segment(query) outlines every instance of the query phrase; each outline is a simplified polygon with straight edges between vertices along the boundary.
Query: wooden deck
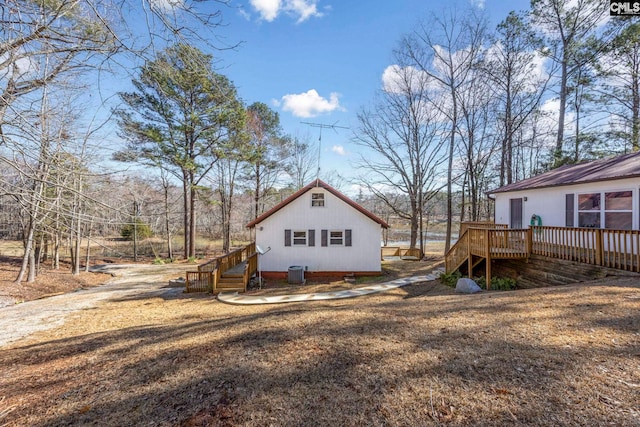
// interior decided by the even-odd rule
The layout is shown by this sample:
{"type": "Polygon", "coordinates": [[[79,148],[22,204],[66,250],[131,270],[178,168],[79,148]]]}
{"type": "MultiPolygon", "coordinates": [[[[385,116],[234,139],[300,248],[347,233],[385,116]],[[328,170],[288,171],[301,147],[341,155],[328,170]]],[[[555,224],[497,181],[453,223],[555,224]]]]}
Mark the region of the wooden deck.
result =
{"type": "Polygon", "coordinates": [[[234,291],[245,292],[247,288],[249,281],[257,270],[257,259],[258,255],[255,249],[255,242],[244,247],[209,261],[198,266],[198,271],[188,271],[186,274],[186,292],[211,292],[215,293],[223,291],[234,291]]]}
{"type": "Polygon", "coordinates": [[[487,286],[490,289],[491,275],[491,261],[498,259],[527,259],[533,254],[640,273],[640,230],[611,230],[601,229],[534,226],[527,229],[509,229],[502,225],[492,228],[483,223],[480,227],[473,224],[460,228],[464,231],[456,243],[445,256],[446,270],[449,274],[465,266],[471,275],[474,268],[484,261],[487,286]]]}
{"type": "Polygon", "coordinates": [[[245,268],[247,264],[248,260],[245,260],[234,266],[230,268],[221,274],[221,277],[226,278],[243,277],[245,268]]]}

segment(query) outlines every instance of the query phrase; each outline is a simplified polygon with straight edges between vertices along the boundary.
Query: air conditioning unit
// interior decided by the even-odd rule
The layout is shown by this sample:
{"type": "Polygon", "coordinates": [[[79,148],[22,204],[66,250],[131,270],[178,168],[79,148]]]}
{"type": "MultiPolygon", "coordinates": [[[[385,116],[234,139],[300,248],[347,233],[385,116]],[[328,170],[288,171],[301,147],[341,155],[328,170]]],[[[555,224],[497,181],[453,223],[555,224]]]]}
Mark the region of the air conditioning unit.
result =
{"type": "Polygon", "coordinates": [[[290,266],[288,269],[288,283],[291,284],[303,284],[305,283],[304,274],[304,267],[302,266],[290,266]]]}

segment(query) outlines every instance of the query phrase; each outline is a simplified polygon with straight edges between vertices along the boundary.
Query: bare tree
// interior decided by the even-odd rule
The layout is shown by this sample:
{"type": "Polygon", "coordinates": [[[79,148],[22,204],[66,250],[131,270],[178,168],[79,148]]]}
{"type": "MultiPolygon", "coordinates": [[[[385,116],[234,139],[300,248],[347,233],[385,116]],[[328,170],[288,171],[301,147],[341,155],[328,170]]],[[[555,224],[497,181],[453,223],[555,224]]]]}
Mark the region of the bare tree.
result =
{"type": "Polygon", "coordinates": [[[405,66],[413,66],[429,76],[434,85],[439,87],[446,102],[439,102],[435,104],[447,122],[448,132],[447,199],[447,217],[445,251],[449,250],[452,233],[454,164],[456,149],[456,137],[459,132],[460,109],[459,102],[461,86],[467,82],[476,67],[484,40],[486,23],[483,18],[471,11],[465,16],[460,16],[452,9],[444,11],[440,16],[433,15],[403,40],[399,53],[405,66]]]}
{"type": "MultiPolygon", "coordinates": [[[[410,221],[411,230],[410,246],[415,249],[419,234],[422,230],[422,208],[427,201],[424,196],[434,193],[433,188],[442,185],[440,178],[442,174],[441,167],[446,158],[443,152],[444,139],[441,134],[442,130],[439,109],[433,103],[433,79],[416,68],[395,66],[378,103],[369,111],[365,110],[358,115],[360,126],[354,136],[354,142],[367,150],[367,155],[361,155],[357,166],[367,171],[360,181],[363,186],[385,203],[399,216],[410,221]],[[405,209],[387,196],[390,194],[401,194],[407,197],[408,205],[405,209]]],[[[422,239],[420,239],[420,249],[422,250],[422,239]]]]}
{"type": "Polygon", "coordinates": [[[291,148],[291,155],[286,166],[287,172],[293,183],[294,189],[297,190],[303,187],[307,184],[315,177],[318,166],[318,156],[316,144],[313,143],[308,133],[307,135],[293,137],[291,148]]]}

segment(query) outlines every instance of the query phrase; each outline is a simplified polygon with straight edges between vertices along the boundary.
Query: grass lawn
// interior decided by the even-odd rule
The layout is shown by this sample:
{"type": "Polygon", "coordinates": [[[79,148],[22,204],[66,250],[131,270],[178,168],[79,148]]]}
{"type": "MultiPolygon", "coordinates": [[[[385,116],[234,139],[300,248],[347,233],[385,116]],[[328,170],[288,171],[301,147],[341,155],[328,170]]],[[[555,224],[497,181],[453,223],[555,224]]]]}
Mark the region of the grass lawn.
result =
{"type": "Polygon", "coordinates": [[[597,425],[640,426],[640,282],[627,278],[570,286],[458,296],[434,281],[354,299],[275,305],[249,306],[224,305],[207,294],[181,294],[168,298],[127,298],[75,313],[63,326],[22,340],[0,350],[0,425],[18,426],[105,425],[202,426],[400,426],[447,425],[477,426],[514,425],[597,425]]]}

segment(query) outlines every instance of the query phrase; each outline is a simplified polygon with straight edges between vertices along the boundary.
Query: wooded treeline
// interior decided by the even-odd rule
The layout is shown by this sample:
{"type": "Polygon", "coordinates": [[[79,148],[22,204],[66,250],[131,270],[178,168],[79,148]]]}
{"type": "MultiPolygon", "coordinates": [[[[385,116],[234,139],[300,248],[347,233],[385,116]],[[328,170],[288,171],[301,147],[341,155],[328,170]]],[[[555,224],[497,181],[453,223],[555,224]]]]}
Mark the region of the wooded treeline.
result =
{"type": "Polygon", "coordinates": [[[280,126],[278,114],[261,102],[247,103],[239,98],[232,81],[215,70],[213,56],[204,52],[234,47],[212,45],[221,22],[221,10],[227,1],[191,2],[160,2],[68,0],[39,1],[13,0],[0,6],[0,164],[3,234],[10,238],[19,235],[24,242],[23,264],[16,281],[34,281],[40,261],[47,255],[57,269],[62,245],[70,250],[72,271],[76,274],[89,264],[90,251],[81,246],[94,236],[121,235],[136,240],[152,231],[165,237],[169,258],[175,257],[171,243],[176,232],[183,234],[183,257],[195,257],[197,226],[222,239],[225,251],[230,247],[233,220],[239,211],[233,201],[250,193],[252,211],[246,212],[245,222],[260,214],[277,194],[274,183],[301,182],[309,178],[314,151],[306,139],[285,134],[280,126]],[[119,67],[130,75],[132,91],[116,94],[122,102],[107,115],[97,113],[101,102],[114,94],[101,92],[102,77],[119,67]],[[101,139],[106,128],[118,127],[124,145],[112,148],[112,162],[131,169],[126,173],[105,169],[101,139]]]}
{"type": "Polygon", "coordinates": [[[395,64],[387,68],[383,76],[384,85],[374,103],[361,111],[354,141],[362,147],[360,183],[379,198],[393,213],[411,223],[411,246],[422,245],[423,223],[433,197],[443,193],[447,195],[447,250],[453,233],[452,222],[457,219],[471,221],[490,219],[490,203],[486,203],[487,191],[560,166],[638,149],[640,145],[640,26],[637,17],[609,17],[609,2],[598,0],[532,0],[529,10],[511,13],[493,29],[479,9],[450,7],[425,18],[402,38],[394,52],[395,64]],[[453,203],[456,193],[462,196],[458,207],[453,203]]]}
{"type": "MultiPolygon", "coordinates": [[[[213,46],[226,2],[160,2],[68,0],[11,0],[0,6],[0,159],[1,234],[19,233],[24,241],[23,267],[17,280],[34,280],[45,249],[57,266],[61,245],[71,248],[72,272],[78,273],[91,254],[81,246],[94,236],[135,235],[146,227],[165,239],[167,257],[194,257],[199,233],[222,239],[224,251],[230,248],[232,236],[245,236],[244,224],[317,176],[316,150],[308,137],[292,136],[280,127],[279,115],[265,104],[240,99],[231,77],[218,73],[212,53],[231,46],[213,46]],[[130,71],[131,90],[116,94],[104,93],[98,79],[119,66],[130,71]],[[110,160],[96,156],[105,127],[117,128],[123,146],[113,147],[110,160]],[[121,103],[107,115],[91,114],[98,99],[116,96],[121,103]],[[116,174],[104,166],[106,159],[130,171],[116,174]],[[182,236],[180,254],[170,245],[175,235],[182,236]],[[147,22],[144,32],[136,24],[147,22]]],[[[372,103],[360,112],[352,141],[361,146],[363,155],[356,167],[366,194],[357,198],[382,217],[396,216],[410,224],[412,246],[422,245],[424,227],[443,204],[449,243],[454,220],[479,220],[490,215],[485,191],[560,165],[636,149],[640,146],[640,30],[636,19],[608,18],[608,5],[599,0],[532,0],[530,10],[511,13],[494,29],[476,8],[449,9],[428,17],[407,32],[394,53],[396,63],[385,71],[383,88],[372,103]]]]}

